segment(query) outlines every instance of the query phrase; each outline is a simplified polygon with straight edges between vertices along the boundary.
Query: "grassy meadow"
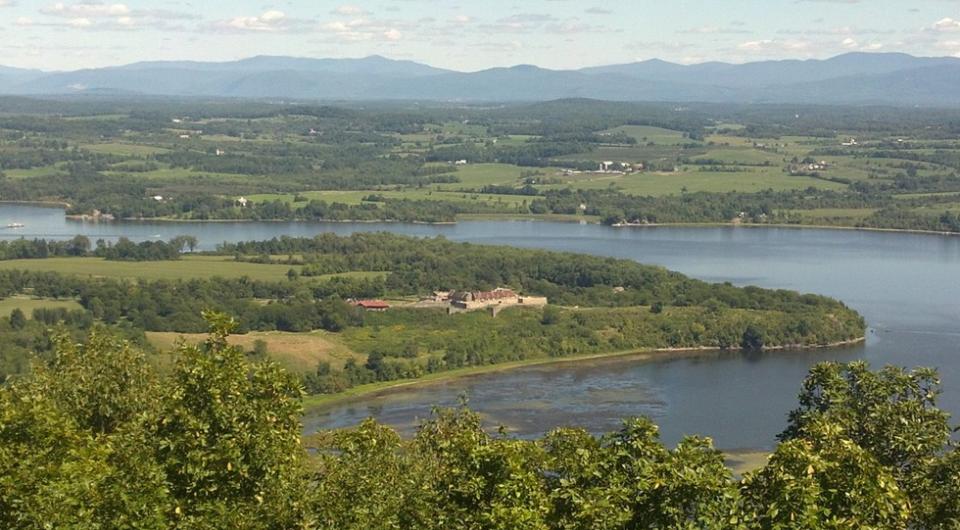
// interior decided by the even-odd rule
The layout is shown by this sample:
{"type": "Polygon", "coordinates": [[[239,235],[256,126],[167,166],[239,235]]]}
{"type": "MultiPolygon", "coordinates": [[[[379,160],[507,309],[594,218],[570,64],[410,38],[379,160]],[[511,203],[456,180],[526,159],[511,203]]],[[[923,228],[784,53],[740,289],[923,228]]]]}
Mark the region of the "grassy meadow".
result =
{"type": "MultiPolygon", "coordinates": [[[[266,344],[268,356],[293,371],[300,373],[315,370],[319,362],[329,362],[333,368],[341,369],[346,361],[351,358],[362,363],[366,357],[354,352],[344,345],[336,334],[322,331],[315,331],[306,333],[264,332],[252,332],[241,335],[231,335],[229,340],[232,345],[240,347],[247,351],[253,351],[256,341],[262,341],[266,344]]],[[[172,332],[146,332],[147,339],[155,348],[165,351],[172,350],[182,341],[189,344],[202,342],[207,338],[207,334],[188,334],[172,332]]]]}
{"type": "Polygon", "coordinates": [[[20,309],[30,319],[34,309],[56,309],[77,310],[82,309],[81,305],[77,302],[73,300],[60,300],[41,298],[36,298],[20,295],[6,298],[0,300],[0,316],[8,315],[15,309],[20,309]]]}
{"type": "Polygon", "coordinates": [[[229,277],[248,277],[255,280],[272,281],[284,280],[290,267],[286,265],[237,262],[227,256],[185,256],[181,259],[174,261],[140,262],[112,261],[91,257],[14,260],[0,261],[0,270],[25,269],[83,276],[130,279],[165,280],[178,280],[194,278],[229,277]]]}

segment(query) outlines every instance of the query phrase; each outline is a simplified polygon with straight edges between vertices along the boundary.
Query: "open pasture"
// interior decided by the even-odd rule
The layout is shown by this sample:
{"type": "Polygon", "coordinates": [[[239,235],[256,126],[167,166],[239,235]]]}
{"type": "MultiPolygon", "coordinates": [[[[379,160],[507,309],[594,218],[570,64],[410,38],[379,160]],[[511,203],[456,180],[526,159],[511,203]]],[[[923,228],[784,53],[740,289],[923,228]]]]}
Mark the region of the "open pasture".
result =
{"type": "Polygon", "coordinates": [[[0,270],[20,269],[25,270],[52,272],[82,276],[122,279],[171,280],[219,277],[248,277],[255,280],[278,281],[286,279],[286,274],[290,267],[285,265],[261,264],[237,262],[228,256],[184,256],[182,260],[147,262],[108,261],[101,258],[89,257],[33,259],[0,261],[0,270]]]}
{"type": "Polygon", "coordinates": [[[82,309],[82,306],[74,300],[49,299],[45,298],[36,298],[25,296],[13,296],[4,299],[0,299],[0,316],[4,316],[8,315],[15,309],[19,309],[24,313],[27,318],[32,318],[32,314],[33,310],[42,308],[47,309],[55,309],[78,310],[82,309]]]}
{"type": "MultiPolygon", "coordinates": [[[[266,343],[268,356],[293,371],[300,373],[316,370],[318,363],[328,361],[333,369],[341,369],[348,359],[363,361],[362,356],[356,354],[340,342],[336,334],[320,331],[305,333],[267,332],[253,332],[241,335],[231,335],[228,340],[233,346],[238,346],[247,351],[253,351],[257,340],[266,343]]],[[[173,350],[180,341],[190,344],[200,343],[207,338],[207,334],[187,334],[172,332],[146,332],[147,339],[156,348],[162,350],[173,350]]]]}

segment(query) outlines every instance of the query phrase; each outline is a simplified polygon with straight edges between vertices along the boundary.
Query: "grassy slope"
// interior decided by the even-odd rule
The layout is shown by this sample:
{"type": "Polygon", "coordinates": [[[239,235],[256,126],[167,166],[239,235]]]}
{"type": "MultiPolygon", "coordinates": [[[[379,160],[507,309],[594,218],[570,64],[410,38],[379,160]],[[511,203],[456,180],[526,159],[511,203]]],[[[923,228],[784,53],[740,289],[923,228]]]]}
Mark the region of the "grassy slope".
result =
{"type": "MultiPolygon", "coordinates": [[[[341,342],[337,335],[321,331],[307,333],[253,332],[243,335],[234,335],[230,337],[230,343],[239,346],[248,351],[252,350],[256,341],[261,340],[267,344],[268,355],[292,371],[301,373],[315,370],[319,362],[324,361],[329,362],[334,369],[341,369],[348,358],[353,358],[362,363],[366,358],[353,352],[341,342]]],[[[181,340],[190,343],[199,343],[207,338],[207,334],[186,334],[171,332],[146,332],[147,338],[157,349],[170,350],[181,340]]]]}

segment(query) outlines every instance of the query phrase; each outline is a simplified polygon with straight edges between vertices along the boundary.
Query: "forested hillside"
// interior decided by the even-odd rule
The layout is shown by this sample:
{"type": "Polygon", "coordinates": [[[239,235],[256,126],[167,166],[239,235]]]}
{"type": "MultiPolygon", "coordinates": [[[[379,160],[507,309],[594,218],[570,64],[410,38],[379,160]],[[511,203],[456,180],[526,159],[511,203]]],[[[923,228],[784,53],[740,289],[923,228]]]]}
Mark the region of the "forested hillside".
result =
{"type": "Polygon", "coordinates": [[[708,438],[688,437],[671,449],[659,442],[656,425],[643,418],[626,419],[621,430],[599,436],[574,428],[561,428],[533,441],[485,431],[479,416],[467,410],[439,410],[409,440],[372,421],[345,431],[319,433],[300,441],[301,389],[295,379],[271,362],[248,363],[242,350],[227,346],[227,333],[236,324],[226,317],[210,314],[214,333],[200,346],[180,346],[174,369],[159,372],[138,349],[97,332],[82,344],[58,337],[53,357],[32,375],[0,387],[0,526],[11,529],[58,528],[237,529],[312,528],[336,530],[439,529],[591,529],[688,528],[711,529],[951,529],[960,524],[960,454],[950,442],[948,416],[936,407],[939,384],[935,371],[888,368],[872,373],[863,363],[818,365],[808,377],[776,450],[764,467],[735,479],[708,438]]]}

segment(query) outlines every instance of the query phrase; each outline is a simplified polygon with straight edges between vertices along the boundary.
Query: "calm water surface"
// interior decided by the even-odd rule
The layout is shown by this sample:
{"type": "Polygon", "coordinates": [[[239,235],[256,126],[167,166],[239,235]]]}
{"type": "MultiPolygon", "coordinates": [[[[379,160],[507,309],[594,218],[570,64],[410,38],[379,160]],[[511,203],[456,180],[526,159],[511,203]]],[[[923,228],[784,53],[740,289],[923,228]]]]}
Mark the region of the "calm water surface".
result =
{"type": "Polygon", "coordinates": [[[61,210],[20,206],[0,206],[0,227],[13,222],[25,223],[25,228],[0,230],[0,238],[37,237],[65,239],[81,233],[95,240],[124,236],[137,240],[168,238],[182,234],[196,235],[203,249],[214,248],[219,242],[266,239],[280,235],[309,236],[324,232],[388,231],[419,236],[443,235],[453,240],[572,251],[625,258],[664,266],[704,280],[813,292],[837,297],[864,314],[871,327],[866,345],[838,350],[750,355],[727,353],[640,360],[625,358],[535,367],[394,391],[311,412],[305,419],[307,430],[350,425],[370,416],[403,428],[411,428],[436,405],[453,405],[462,393],[493,424],[503,424],[522,436],[538,435],[558,425],[581,425],[598,432],[616,428],[621,417],[649,415],[661,426],[664,439],[672,444],[685,434],[711,435],[721,448],[765,448],[771,446],[796,398],[801,380],[811,365],[824,360],[865,359],[875,365],[938,366],[945,384],[942,406],[960,417],[960,237],[809,229],[756,228],[650,228],[616,229],[601,226],[540,222],[467,222],[446,226],[375,224],[248,223],[82,223],[65,221],[61,210]]]}

